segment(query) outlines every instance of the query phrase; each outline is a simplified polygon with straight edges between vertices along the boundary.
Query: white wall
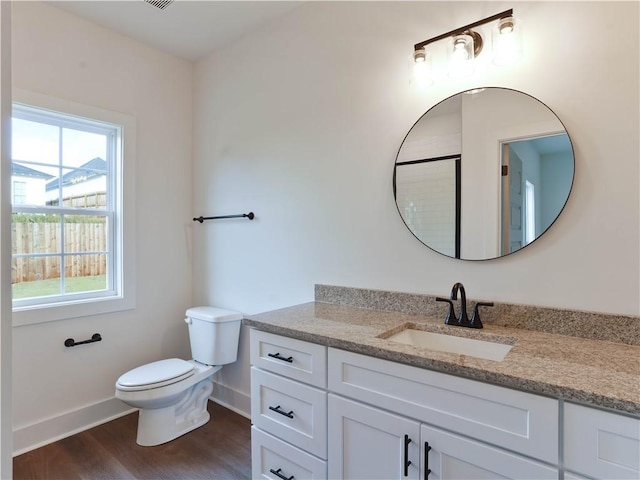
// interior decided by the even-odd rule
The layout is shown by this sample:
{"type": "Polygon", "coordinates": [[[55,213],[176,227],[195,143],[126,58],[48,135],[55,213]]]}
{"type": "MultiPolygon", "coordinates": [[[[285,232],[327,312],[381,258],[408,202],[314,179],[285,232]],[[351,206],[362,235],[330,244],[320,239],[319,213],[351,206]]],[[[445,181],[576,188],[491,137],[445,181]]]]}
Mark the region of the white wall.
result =
{"type": "Polygon", "coordinates": [[[10,253],[11,249],[10,214],[10,180],[11,176],[10,155],[11,79],[11,2],[0,2],[0,171],[0,269],[1,273],[0,278],[0,478],[12,478],[12,409],[11,380],[12,376],[11,361],[12,344],[11,299],[10,253]]]}
{"type": "Polygon", "coordinates": [[[476,95],[462,95],[463,161],[462,165],[461,234],[461,258],[475,260],[499,257],[501,249],[501,229],[502,207],[500,167],[502,157],[501,144],[507,141],[535,136],[540,136],[564,131],[564,127],[547,107],[529,96],[510,90],[487,89],[476,95]]]}
{"type": "Polygon", "coordinates": [[[567,186],[571,184],[573,171],[570,153],[559,153],[555,154],[541,155],[541,178],[542,189],[538,197],[545,198],[541,203],[541,222],[543,230],[548,228],[556,218],[556,214],[564,205],[566,197],[567,186]]]}
{"type": "MultiPolygon", "coordinates": [[[[195,76],[194,211],[206,214],[224,214],[254,211],[257,219],[206,223],[194,230],[194,297],[197,302],[217,304],[249,314],[312,300],[315,283],[445,295],[456,280],[464,283],[471,298],[624,314],[640,314],[639,183],[638,109],[639,99],[638,4],[634,2],[465,2],[308,2],[290,14],[197,63],[195,76]],[[576,174],[572,195],[562,215],[545,235],[528,248],[502,259],[480,262],[457,261],[438,255],[418,242],[404,226],[393,201],[391,179],[395,157],[402,140],[417,118],[437,102],[459,91],[478,86],[502,86],[524,91],[548,105],[561,118],[575,146],[576,174]],[[410,86],[407,65],[414,43],[512,7],[525,27],[525,58],[518,66],[489,69],[465,80],[447,82],[419,92],[410,86]]],[[[223,381],[240,392],[248,392],[248,361],[243,349],[243,361],[223,369],[223,381]]]]}
{"type": "Polygon", "coordinates": [[[191,306],[191,261],[190,238],[192,225],[191,170],[192,82],[193,64],[152,49],[47,5],[29,2],[15,2],[13,6],[13,87],[133,116],[136,120],[137,144],[136,154],[137,284],[136,309],[122,312],[13,328],[13,384],[15,449],[19,451],[33,444],[119,412],[120,402],[113,400],[115,381],[120,374],[145,362],[173,356],[188,357],[188,334],[183,321],[185,309],[191,306]],[[65,338],[85,339],[97,332],[102,334],[103,342],[75,348],[64,348],[65,338]]]}

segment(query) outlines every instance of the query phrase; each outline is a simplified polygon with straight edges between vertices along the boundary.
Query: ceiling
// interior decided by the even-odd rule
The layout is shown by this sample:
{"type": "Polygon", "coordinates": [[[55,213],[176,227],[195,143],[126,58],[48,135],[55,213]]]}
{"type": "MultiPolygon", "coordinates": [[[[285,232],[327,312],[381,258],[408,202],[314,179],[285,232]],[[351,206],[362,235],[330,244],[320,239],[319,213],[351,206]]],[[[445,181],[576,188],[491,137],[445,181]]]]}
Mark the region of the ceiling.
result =
{"type": "Polygon", "coordinates": [[[198,60],[225,44],[231,42],[287,13],[300,5],[303,1],[274,1],[266,0],[256,1],[176,0],[164,9],[153,6],[142,0],[83,0],[67,1],[47,0],[47,4],[51,5],[164,51],[192,61],[198,60]]]}

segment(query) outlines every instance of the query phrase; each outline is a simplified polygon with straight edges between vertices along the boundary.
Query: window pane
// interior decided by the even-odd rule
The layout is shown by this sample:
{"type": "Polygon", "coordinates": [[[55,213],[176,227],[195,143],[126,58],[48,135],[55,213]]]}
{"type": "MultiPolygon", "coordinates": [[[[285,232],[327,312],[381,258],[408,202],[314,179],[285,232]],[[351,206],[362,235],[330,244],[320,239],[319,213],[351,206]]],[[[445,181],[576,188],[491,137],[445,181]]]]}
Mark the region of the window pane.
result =
{"type": "MultiPolygon", "coordinates": [[[[84,208],[106,208],[107,166],[106,161],[100,158],[95,158],[83,168],[73,169],[64,169],[64,173],[62,179],[62,190],[63,206],[67,207],[84,208]]],[[[59,181],[49,193],[48,191],[49,199],[57,198],[58,195],[59,181]]]]}
{"type": "Polygon", "coordinates": [[[61,294],[60,263],[61,258],[58,256],[42,256],[38,257],[23,257],[13,258],[12,263],[12,291],[14,299],[21,299],[57,295],[61,294]]]}
{"type": "Polygon", "coordinates": [[[12,216],[12,254],[16,255],[29,254],[54,254],[61,253],[61,219],[60,215],[14,213],[12,216]]]}
{"type": "Polygon", "coordinates": [[[13,161],[11,166],[12,184],[12,201],[13,205],[43,206],[46,204],[48,184],[52,181],[59,175],[59,169],[56,167],[37,165],[31,164],[27,162],[17,162],[13,161]]]}
{"type": "Polygon", "coordinates": [[[55,165],[59,164],[59,143],[60,131],[59,127],[17,118],[13,118],[12,123],[12,156],[13,160],[17,160],[35,162],[44,164],[55,165]]]}
{"type": "Polygon", "coordinates": [[[106,268],[107,264],[107,255],[103,254],[93,254],[89,255],[71,255],[65,256],[65,293],[76,293],[101,290],[107,290],[107,284],[106,268]]]}
{"type": "MultiPolygon", "coordinates": [[[[107,217],[103,215],[64,215],[64,236],[65,240],[64,249],[65,253],[82,253],[103,252],[107,252],[107,217]]],[[[100,273],[107,273],[103,271],[100,273]]]]}
{"type": "Polygon", "coordinates": [[[62,150],[62,164],[67,167],[83,167],[90,163],[95,159],[100,159],[104,162],[107,157],[107,135],[101,134],[67,128],[64,128],[62,132],[63,139],[62,150]]]}

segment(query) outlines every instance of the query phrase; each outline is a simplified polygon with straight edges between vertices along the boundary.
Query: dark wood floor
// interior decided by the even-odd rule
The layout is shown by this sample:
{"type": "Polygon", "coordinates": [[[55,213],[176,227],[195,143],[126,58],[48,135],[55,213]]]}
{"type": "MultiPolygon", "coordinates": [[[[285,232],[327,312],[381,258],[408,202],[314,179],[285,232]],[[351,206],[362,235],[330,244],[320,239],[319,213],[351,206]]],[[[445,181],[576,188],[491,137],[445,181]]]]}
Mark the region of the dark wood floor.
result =
{"type": "Polygon", "coordinates": [[[213,402],[209,402],[210,421],[205,425],[171,442],[153,447],[140,447],[135,443],[138,413],[131,414],[16,457],[13,462],[14,480],[31,479],[69,480],[74,479],[156,479],[251,479],[250,442],[250,421],[243,417],[213,402]]]}

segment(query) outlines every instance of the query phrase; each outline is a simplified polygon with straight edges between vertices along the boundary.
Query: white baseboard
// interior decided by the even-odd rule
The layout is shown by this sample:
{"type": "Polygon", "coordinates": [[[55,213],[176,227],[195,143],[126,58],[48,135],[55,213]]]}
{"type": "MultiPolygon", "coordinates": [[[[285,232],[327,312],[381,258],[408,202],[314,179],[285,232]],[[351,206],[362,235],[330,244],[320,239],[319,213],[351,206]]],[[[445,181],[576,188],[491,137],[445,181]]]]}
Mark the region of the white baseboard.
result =
{"type": "Polygon", "coordinates": [[[245,393],[238,391],[220,383],[214,382],[214,389],[212,394],[210,397],[211,400],[240,415],[250,419],[251,404],[249,395],[245,393]]]}
{"type": "MultiPolygon", "coordinates": [[[[23,427],[13,430],[13,453],[14,457],[115,419],[136,411],[138,409],[132,408],[115,397],[23,427]]],[[[250,418],[250,396],[219,383],[214,383],[214,389],[210,399],[246,418],[250,418]]]]}
{"type": "Polygon", "coordinates": [[[94,427],[138,410],[130,407],[114,397],[109,399],[26,426],[13,430],[13,456],[19,455],[80,432],[94,427]]]}

